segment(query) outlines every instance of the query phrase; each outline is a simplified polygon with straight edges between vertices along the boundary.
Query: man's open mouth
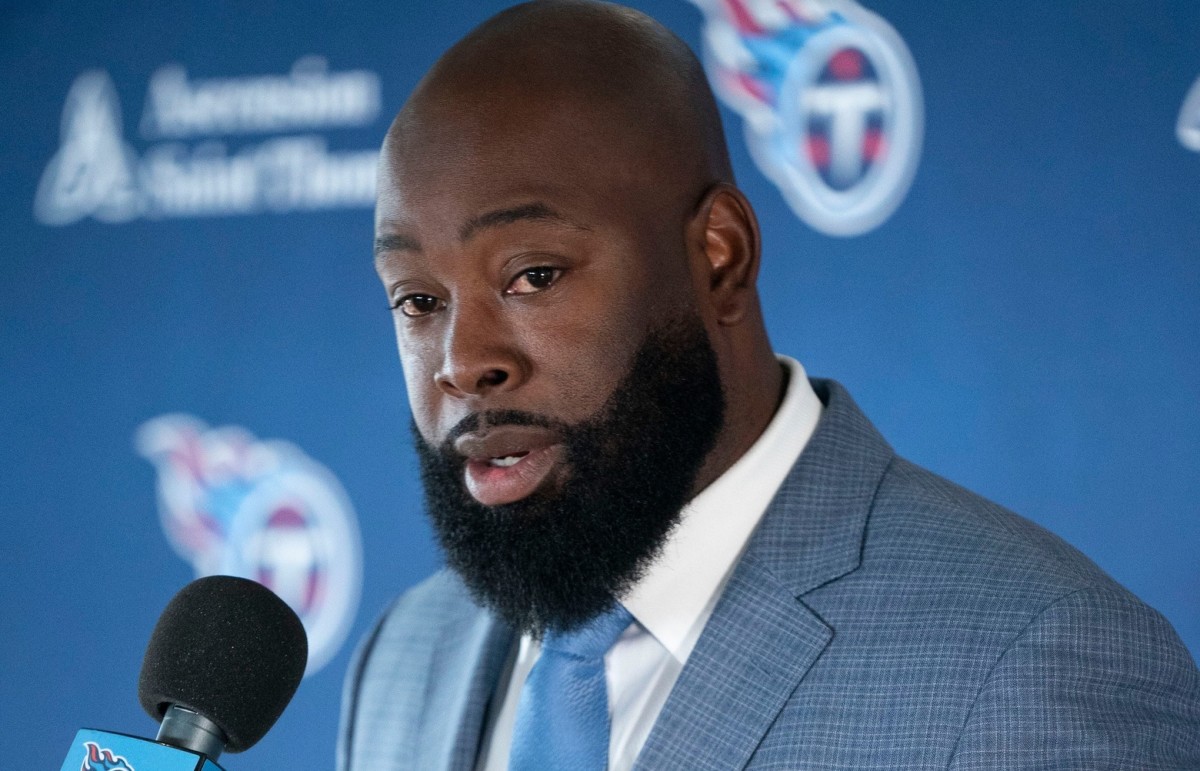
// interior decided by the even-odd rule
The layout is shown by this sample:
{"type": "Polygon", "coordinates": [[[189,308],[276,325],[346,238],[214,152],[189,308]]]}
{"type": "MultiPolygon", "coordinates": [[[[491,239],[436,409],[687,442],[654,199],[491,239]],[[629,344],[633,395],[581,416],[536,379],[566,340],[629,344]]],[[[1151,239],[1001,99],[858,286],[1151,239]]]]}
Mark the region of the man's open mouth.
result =
{"type": "Polygon", "coordinates": [[[469,493],[481,504],[492,506],[515,502],[528,496],[541,487],[564,458],[564,450],[557,433],[541,427],[525,426],[503,426],[489,429],[484,432],[464,435],[455,441],[455,449],[465,457],[464,482],[469,493]]]}
{"type": "Polygon", "coordinates": [[[488,463],[495,467],[507,468],[513,466],[523,458],[527,456],[529,452],[522,452],[522,453],[510,455],[502,457],[489,459],[488,463]]]}

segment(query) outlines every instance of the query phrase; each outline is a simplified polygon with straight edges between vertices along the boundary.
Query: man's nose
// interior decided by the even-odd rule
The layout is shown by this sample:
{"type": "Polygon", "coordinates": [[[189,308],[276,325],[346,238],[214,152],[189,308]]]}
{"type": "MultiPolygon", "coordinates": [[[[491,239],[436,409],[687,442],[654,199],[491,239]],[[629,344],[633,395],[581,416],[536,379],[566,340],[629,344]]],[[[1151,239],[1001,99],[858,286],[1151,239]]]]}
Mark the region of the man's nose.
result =
{"type": "Polygon", "coordinates": [[[441,369],[435,376],[436,385],[445,393],[456,398],[483,396],[498,390],[510,390],[519,386],[525,376],[527,365],[507,324],[497,314],[480,307],[469,308],[461,306],[450,312],[450,317],[441,369]]]}

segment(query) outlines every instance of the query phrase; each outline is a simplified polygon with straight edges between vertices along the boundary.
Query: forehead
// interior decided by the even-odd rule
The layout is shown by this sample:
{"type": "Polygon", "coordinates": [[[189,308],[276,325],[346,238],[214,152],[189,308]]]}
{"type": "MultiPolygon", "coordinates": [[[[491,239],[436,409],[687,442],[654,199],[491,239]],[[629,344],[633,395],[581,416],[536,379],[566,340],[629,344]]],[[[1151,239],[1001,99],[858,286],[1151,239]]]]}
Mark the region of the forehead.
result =
{"type": "Polygon", "coordinates": [[[654,134],[630,129],[631,122],[623,107],[567,91],[497,87],[448,90],[434,95],[426,94],[407,105],[389,132],[381,161],[377,226],[389,222],[407,222],[453,212],[480,211],[526,199],[551,199],[571,208],[604,208],[610,216],[630,207],[644,208],[655,198],[662,199],[672,174],[663,165],[664,154],[656,151],[654,134]]]}

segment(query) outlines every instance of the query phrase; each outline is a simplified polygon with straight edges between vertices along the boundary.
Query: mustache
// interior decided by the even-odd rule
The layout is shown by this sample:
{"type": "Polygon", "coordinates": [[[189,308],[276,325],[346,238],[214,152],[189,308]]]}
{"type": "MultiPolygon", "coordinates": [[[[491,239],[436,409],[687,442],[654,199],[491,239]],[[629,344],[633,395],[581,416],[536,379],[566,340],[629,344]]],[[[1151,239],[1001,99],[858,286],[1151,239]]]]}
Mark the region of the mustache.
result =
{"type": "Polygon", "coordinates": [[[548,429],[565,436],[570,433],[572,426],[562,421],[553,419],[543,415],[526,411],[506,409],[497,409],[472,413],[464,417],[449,430],[446,436],[439,444],[439,449],[444,453],[454,454],[454,442],[464,434],[478,432],[484,428],[492,428],[506,425],[515,426],[530,426],[548,429]]]}

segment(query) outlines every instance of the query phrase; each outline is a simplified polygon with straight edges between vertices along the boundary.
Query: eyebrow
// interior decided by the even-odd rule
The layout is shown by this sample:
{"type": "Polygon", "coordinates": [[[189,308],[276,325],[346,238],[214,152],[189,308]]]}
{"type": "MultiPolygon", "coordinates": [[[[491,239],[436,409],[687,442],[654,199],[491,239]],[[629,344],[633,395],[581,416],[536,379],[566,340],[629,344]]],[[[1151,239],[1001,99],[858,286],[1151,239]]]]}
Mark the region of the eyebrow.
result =
{"type": "Polygon", "coordinates": [[[377,256],[384,252],[393,251],[420,251],[420,244],[414,239],[406,235],[394,234],[376,236],[374,243],[374,253],[377,256]]]}
{"type": "MultiPolygon", "coordinates": [[[[527,204],[494,210],[475,217],[464,224],[459,233],[460,241],[465,242],[472,238],[481,230],[522,221],[541,221],[557,224],[578,230],[591,231],[590,227],[570,220],[543,202],[534,202],[527,204]]],[[[374,244],[375,255],[390,251],[421,251],[421,245],[415,238],[402,234],[387,234],[376,237],[374,244]]]]}
{"type": "Polygon", "coordinates": [[[500,209],[485,213],[470,220],[461,228],[459,236],[461,241],[465,242],[471,238],[480,230],[525,220],[550,222],[581,230],[590,230],[590,228],[570,220],[540,201],[514,207],[500,209]]]}

